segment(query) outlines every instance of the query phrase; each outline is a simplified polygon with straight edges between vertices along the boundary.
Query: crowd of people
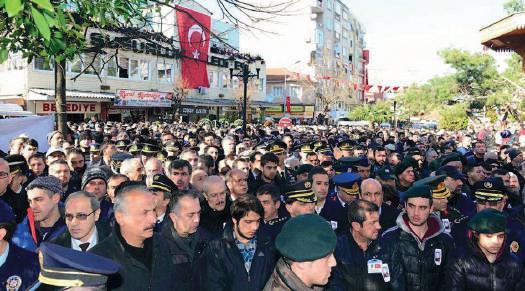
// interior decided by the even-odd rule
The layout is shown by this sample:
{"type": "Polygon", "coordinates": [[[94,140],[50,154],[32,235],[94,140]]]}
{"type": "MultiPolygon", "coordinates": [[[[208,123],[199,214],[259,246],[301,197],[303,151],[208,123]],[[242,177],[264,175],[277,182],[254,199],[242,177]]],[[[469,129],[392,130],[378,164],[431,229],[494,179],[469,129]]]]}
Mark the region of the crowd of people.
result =
{"type": "Polygon", "coordinates": [[[284,128],[267,125],[249,124],[246,132],[234,126],[155,122],[122,123],[91,121],[79,124],[69,123],[67,133],[49,132],[46,146],[27,136],[14,137],[0,160],[0,287],[9,290],[64,290],[74,287],[88,287],[94,290],[502,290],[525,290],[525,209],[523,153],[517,143],[496,145],[475,133],[354,127],[292,125],[284,128]]]}

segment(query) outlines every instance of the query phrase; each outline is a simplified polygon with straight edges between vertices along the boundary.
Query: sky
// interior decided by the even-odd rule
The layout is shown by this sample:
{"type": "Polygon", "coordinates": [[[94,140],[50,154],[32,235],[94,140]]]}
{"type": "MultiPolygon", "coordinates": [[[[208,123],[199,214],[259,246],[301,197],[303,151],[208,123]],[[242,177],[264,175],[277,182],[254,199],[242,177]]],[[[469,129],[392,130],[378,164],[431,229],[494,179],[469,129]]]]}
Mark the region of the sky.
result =
{"type": "MultiPolygon", "coordinates": [[[[369,79],[371,84],[394,85],[407,85],[424,82],[432,77],[452,72],[451,68],[444,64],[438,55],[439,51],[445,48],[452,47],[478,52],[482,51],[479,29],[495,21],[506,15],[503,6],[504,0],[346,0],[347,6],[362,24],[366,32],[365,37],[366,46],[370,51],[369,79]]],[[[297,60],[307,60],[305,42],[310,28],[304,22],[304,15],[299,15],[278,19],[278,24],[263,24],[263,28],[272,30],[275,34],[267,34],[250,31],[241,31],[241,50],[261,54],[266,60],[268,67],[298,67],[297,60]]],[[[510,54],[492,53],[503,67],[504,60],[510,54]]]]}

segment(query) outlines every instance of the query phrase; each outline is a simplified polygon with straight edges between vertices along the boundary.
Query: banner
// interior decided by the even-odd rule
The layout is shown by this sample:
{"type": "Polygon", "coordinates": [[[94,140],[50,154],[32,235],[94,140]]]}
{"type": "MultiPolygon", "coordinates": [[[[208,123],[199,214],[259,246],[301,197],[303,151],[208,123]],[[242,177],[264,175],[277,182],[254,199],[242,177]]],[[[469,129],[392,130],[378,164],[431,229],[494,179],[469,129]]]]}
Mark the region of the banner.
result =
{"type": "Polygon", "coordinates": [[[173,99],[173,93],[161,92],[147,91],[125,90],[121,89],[116,91],[116,94],[114,100],[114,106],[123,107],[171,107],[173,99]]]}
{"type": "Polygon", "coordinates": [[[47,135],[50,132],[54,130],[54,115],[50,115],[46,116],[35,116],[19,118],[5,119],[0,119],[0,149],[6,152],[9,150],[9,144],[10,140],[21,135],[24,135],[37,140],[39,146],[38,149],[41,152],[46,152],[48,148],[47,135]]]}
{"type": "Polygon", "coordinates": [[[291,112],[291,103],[290,96],[286,96],[286,112],[289,113],[291,112]]]}
{"type": "MultiPolygon", "coordinates": [[[[66,105],[67,113],[72,114],[95,113],[101,113],[101,104],[97,102],[70,102],[68,101],[66,105]]],[[[45,114],[56,113],[56,103],[53,101],[36,101],[36,114],[45,114]]]]}
{"type": "Polygon", "coordinates": [[[207,70],[208,53],[210,37],[211,20],[210,16],[176,5],[177,10],[176,13],[182,59],[182,77],[187,83],[189,88],[196,89],[199,87],[210,87],[207,70]]]}

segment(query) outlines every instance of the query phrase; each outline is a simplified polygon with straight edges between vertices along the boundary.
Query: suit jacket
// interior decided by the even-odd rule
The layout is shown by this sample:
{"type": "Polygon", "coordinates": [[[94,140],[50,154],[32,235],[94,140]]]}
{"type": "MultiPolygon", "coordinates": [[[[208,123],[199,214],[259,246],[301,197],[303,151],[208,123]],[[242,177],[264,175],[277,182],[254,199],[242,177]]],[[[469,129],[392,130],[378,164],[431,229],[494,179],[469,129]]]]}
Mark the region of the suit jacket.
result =
{"type": "MultiPolygon", "coordinates": [[[[96,222],[96,226],[98,238],[98,240],[97,244],[101,242],[107,237],[111,234],[111,229],[108,224],[100,220],[96,222]]],[[[59,236],[52,240],[51,243],[52,243],[68,248],[72,248],[71,241],[71,237],[70,233],[67,230],[59,236]]]]}
{"type": "Polygon", "coordinates": [[[400,212],[399,210],[387,204],[383,203],[382,202],[381,209],[381,213],[379,218],[379,222],[381,226],[381,233],[394,226],[396,226],[396,220],[400,212]]]}
{"type": "Polygon", "coordinates": [[[332,229],[338,234],[344,233],[348,231],[349,227],[347,216],[347,205],[343,206],[336,195],[333,196],[329,196],[326,198],[325,203],[319,215],[326,219],[332,225],[332,229]]]}

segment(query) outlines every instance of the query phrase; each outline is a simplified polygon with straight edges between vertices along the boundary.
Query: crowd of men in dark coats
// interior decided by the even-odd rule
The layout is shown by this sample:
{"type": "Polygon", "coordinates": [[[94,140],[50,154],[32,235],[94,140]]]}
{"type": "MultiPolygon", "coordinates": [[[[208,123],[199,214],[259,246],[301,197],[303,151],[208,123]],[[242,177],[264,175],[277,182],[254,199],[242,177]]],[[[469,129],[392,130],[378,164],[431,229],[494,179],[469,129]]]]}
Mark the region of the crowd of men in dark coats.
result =
{"type": "Polygon", "coordinates": [[[22,136],[11,139],[8,152],[0,154],[0,290],[55,290],[81,286],[104,290],[498,290],[525,290],[525,223],[523,157],[519,145],[496,146],[487,141],[471,139],[468,135],[446,132],[439,135],[423,130],[390,130],[349,127],[301,126],[280,127],[250,125],[247,132],[232,126],[215,126],[211,124],[90,122],[70,125],[67,134],[55,131],[49,133],[46,146],[29,137],[22,136]]]}

